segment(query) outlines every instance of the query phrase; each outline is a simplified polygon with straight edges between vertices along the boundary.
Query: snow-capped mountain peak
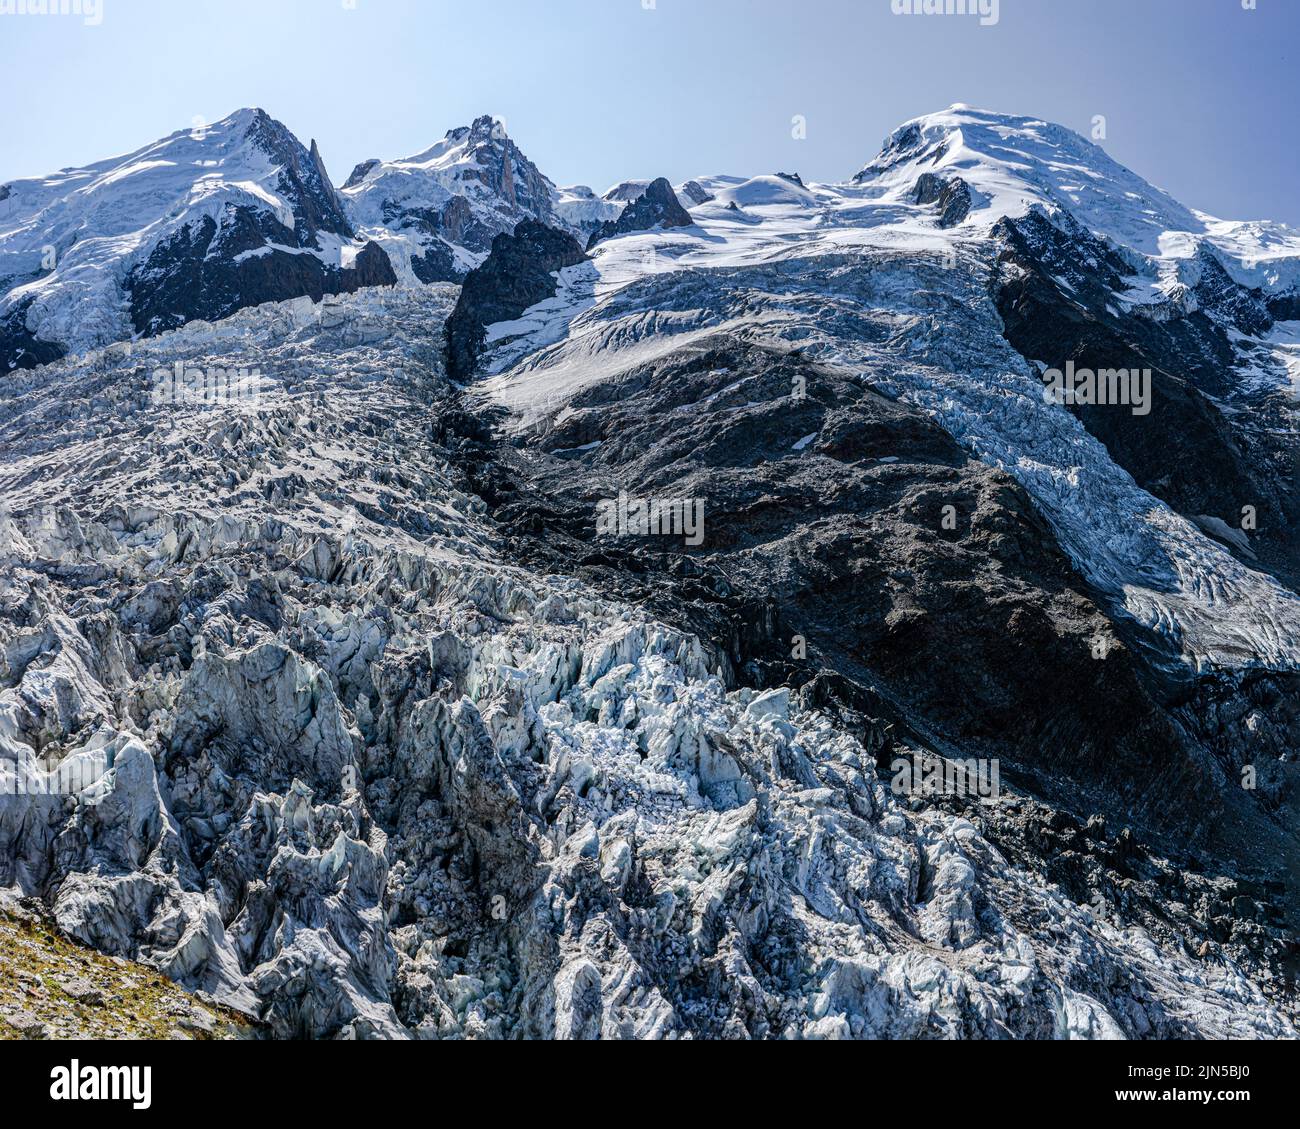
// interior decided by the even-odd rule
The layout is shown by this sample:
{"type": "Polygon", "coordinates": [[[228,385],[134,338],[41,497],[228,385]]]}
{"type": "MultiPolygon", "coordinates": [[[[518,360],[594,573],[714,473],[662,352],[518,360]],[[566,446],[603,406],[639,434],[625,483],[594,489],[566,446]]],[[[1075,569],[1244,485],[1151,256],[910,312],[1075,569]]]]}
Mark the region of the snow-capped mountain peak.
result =
{"type": "Polygon", "coordinates": [[[1145,254],[1159,252],[1159,236],[1168,230],[1203,230],[1202,218],[1113,159],[1101,147],[1069,129],[1037,118],[999,114],[960,105],[904,123],[887,139],[880,154],[856,176],[856,184],[912,187],[921,173],[960,177],[983,198],[977,212],[1018,218],[1036,205],[1070,211],[1083,224],[1145,254]]]}
{"type": "Polygon", "coordinates": [[[555,187],[511,139],[501,119],[485,114],[469,125],[450,130],[438,143],[411,157],[391,161],[371,160],[358,167],[341,190],[353,220],[362,232],[386,248],[400,275],[408,282],[458,281],[485,257],[496,235],[512,232],[523,218],[555,225],[558,194],[555,187]]]}
{"type": "Polygon", "coordinates": [[[499,119],[486,115],[478,118],[470,125],[452,129],[438,142],[414,156],[389,162],[381,162],[372,173],[379,169],[400,170],[412,175],[420,173],[427,175],[450,190],[486,184],[479,172],[498,170],[504,179],[508,170],[513,175],[515,167],[525,158],[508,136],[504,124],[499,119]],[[507,154],[511,159],[508,169],[505,160],[507,154]]]}
{"type": "Polygon", "coordinates": [[[958,104],[904,123],[887,138],[880,153],[853,179],[855,184],[875,191],[882,200],[915,198],[920,178],[927,174],[944,183],[959,179],[968,188],[972,203],[964,223],[973,229],[986,228],[1003,218],[1019,219],[1037,207],[1050,214],[1068,213],[1078,223],[1111,244],[1150,259],[1194,259],[1203,241],[1220,250],[1230,272],[1241,283],[1285,290],[1300,279],[1283,261],[1300,259],[1300,237],[1281,224],[1225,222],[1187,206],[1111,157],[1104,147],[1065,127],[1039,118],[995,113],[958,104]]]}
{"type": "MultiPolygon", "coordinates": [[[[60,355],[170,328],[196,317],[219,319],[248,304],[356,287],[340,276],[343,262],[362,253],[317,146],[304,147],[288,129],[261,109],[242,109],[212,125],[196,124],[121,157],[7,185],[0,225],[0,371],[25,366],[60,355]]],[[[383,282],[391,273],[378,268],[367,278],[383,282]]]]}

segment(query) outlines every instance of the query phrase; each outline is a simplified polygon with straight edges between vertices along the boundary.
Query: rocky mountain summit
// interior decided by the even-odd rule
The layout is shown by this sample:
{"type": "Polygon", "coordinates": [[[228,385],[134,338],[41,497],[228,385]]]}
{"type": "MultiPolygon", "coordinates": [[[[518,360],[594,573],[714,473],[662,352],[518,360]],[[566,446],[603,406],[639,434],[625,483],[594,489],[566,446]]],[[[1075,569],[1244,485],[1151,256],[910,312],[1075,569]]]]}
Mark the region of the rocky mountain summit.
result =
{"type": "Polygon", "coordinates": [[[665,229],[690,226],[692,222],[690,215],[680,202],[673,188],[665,178],[658,178],[650,183],[643,192],[629,203],[617,220],[607,222],[591,235],[587,247],[588,252],[598,243],[619,235],[652,230],[657,227],[665,229]]]}
{"type": "Polygon", "coordinates": [[[402,272],[423,283],[459,281],[488,254],[497,235],[511,234],[523,219],[557,226],[558,191],[509,137],[501,121],[485,115],[469,126],[451,130],[441,142],[413,157],[393,162],[367,161],[355,170],[342,189],[350,212],[363,232],[381,243],[402,272]]]}
{"type": "Polygon", "coordinates": [[[6,186],[0,238],[0,372],[32,367],[65,354],[164,331],[197,319],[217,320],[249,305],[392,284],[397,280],[382,250],[357,238],[314,141],[309,151],[281,124],[261,110],[244,110],[210,126],[195,126],[120,158],[6,186]]]}
{"type": "Polygon", "coordinates": [[[316,203],[291,218],[320,246],[336,238],[392,268],[392,283],[249,306],[105,346],[37,359],[0,381],[0,882],[39,905],[63,938],[153,970],[280,1038],[562,1039],[1295,1039],[1300,1021],[1299,610],[1294,564],[1300,406],[1294,396],[1300,239],[1275,225],[1225,223],[1183,207],[1061,126],[956,107],[902,126],[853,182],[819,186],[792,174],[627,183],[609,199],[534,177],[499,124],[484,118],[408,164],[364,163],[335,194],[308,148],[295,173],[316,203]],[[1052,399],[1045,376],[1068,369],[1151,371],[1125,403],[1052,399]]]}

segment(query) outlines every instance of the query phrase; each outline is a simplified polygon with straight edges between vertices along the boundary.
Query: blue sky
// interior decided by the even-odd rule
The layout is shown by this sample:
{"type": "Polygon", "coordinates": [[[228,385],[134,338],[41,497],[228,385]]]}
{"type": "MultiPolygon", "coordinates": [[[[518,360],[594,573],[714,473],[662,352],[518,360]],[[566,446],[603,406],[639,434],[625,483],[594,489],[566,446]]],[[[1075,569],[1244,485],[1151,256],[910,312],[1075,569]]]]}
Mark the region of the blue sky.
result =
{"type": "Polygon", "coordinates": [[[260,105],[307,140],[315,136],[337,183],[363,158],[408,156],[480,113],[500,114],[521,146],[554,181],[605,187],[623,178],[790,170],[814,180],[846,180],[873,156],[882,138],[903,120],[958,102],[1057,121],[1087,134],[1095,115],[1106,115],[1110,153],[1188,204],[1228,218],[1273,218],[1300,227],[1299,0],[1257,0],[1256,10],[1243,10],[1242,0],[1000,0],[997,25],[983,28],[974,16],[895,16],[889,0],[653,0],[527,0],[102,0],[102,23],[88,27],[76,16],[0,15],[0,63],[10,108],[0,119],[0,182],[123,153],[202,118],[212,122],[241,106],[260,105]],[[794,115],[807,119],[807,139],[791,137],[794,115]]]}

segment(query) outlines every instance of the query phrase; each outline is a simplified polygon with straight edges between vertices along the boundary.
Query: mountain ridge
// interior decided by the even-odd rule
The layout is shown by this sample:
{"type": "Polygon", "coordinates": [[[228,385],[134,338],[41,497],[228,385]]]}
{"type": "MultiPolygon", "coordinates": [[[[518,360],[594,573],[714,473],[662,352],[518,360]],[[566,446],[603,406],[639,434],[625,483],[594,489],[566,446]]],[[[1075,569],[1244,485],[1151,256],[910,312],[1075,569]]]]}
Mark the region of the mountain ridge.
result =
{"type": "Polygon", "coordinates": [[[1290,241],[1279,229],[1190,218],[1193,231],[1157,232],[1125,175],[1046,123],[956,108],[897,134],[858,183],[809,184],[796,172],[623,184],[610,200],[533,177],[492,118],[452,132],[413,164],[365,164],[334,194],[318,150],[283,140],[235,157],[210,216],[248,209],[213,236],[217,268],[316,260],[348,224],[364,271],[387,264],[396,284],[261,303],[217,320],[189,317],[188,290],[160,291],[158,334],[49,360],[0,383],[0,883],[38,901],[63,933],[254,1016],[274,1037],[424,1039],[1295,1038],[1300,924],[1300,599],[1292,549],[1300,408],[1289,393],[1300,328],[1290,320],[1290,241]],[[1080,398],[1052,395],[1052,373],[1110,372],[1080,398]],[[466,280],[420,282],[411,262],[444,260],[466,280]]]}
{"type": "MultiPolygon", "coordinates": [[[[371,262],[382,252],[402,283],[458,282],[485,258],[493,239],[526,218],[564,228],[584,243],[643,194],[650,181],[623,182],[601,197],[585,187],[559,190],[522,152],[498,120],[486,114],[408,159],[363,161],[339,189],[330,179],[315,139],[307,147],[262,109],[247,107],[211,126],[176,133],[124,156],[4,185],[6,218],[20,225],[0,232],[0,322],[8,327],[2,369],[31,366],[69,349],[95,348],[151,329],[133,293],[157,287],[168,266],[159,260],[129,277],[157,248],[160,234],[176,240],[178,227],[191,232],[174,247],[185,258],[197,223],[241,224],[245,230],[228,241],[238,255],[255,249],[273,259],[272,278],[222,280],[226,300],[186,303],[217,318],[242,305],[392,282],[385,268],[348,279],[345,264],[370,245],[371,262]],[[177,178],[170,188],[161,173],[186,161],[223,165],[242,158],[224,145],[167,158],[178,142],[227,134],[244,136],[276,167],[177,178]],[[96,216],[71,207],[70,200],[113,195],[107,188],[143,178],[148,189],[136,215],[118,215],[96,231],[96,216]],[[308,271],[286,261],[281,240],[322,260],[308,271]],[[87,257],[84,247],[98,245],[103,253],[87,257]],[[269,177],[272,192],[256,187],[269,177]]],[[[1300,237],[1281,224],[1221,221],[1186,208],[1112,160],[1102,147],[1044,120],[981,111],[960,105],[904,123],[887,138],[880,153],[847,183],[870,189],[881,206],[917,191],[921,176],[949,175],[979,197],[947,212],[949,226],[989,226],[1003,218],[1019,219],[1037,205],[1066,212],[1134,256],[1135,285],[1127,300],[1153,306],[1197,285],[1201,248],[1209,246],[1236,285],[1261,291],[1276,312],[1300,310],[1300,237]],[[1156,212],[1135,213],[1127,198],[1155,201],[1156,212]],[[1074,183],[1083,167],[1091,168],[1092,185],[1074,183]]],[[[678,198],[688,209],[705,205],[700,182],[678,187],[678,198]]],[[[204,259],[223,254],[212,231],[204,259]]],[[[176,302],[174,286],[150,307],[176,302]]],[[[725,186],[730,177],[698,179],[725,186]]]]}

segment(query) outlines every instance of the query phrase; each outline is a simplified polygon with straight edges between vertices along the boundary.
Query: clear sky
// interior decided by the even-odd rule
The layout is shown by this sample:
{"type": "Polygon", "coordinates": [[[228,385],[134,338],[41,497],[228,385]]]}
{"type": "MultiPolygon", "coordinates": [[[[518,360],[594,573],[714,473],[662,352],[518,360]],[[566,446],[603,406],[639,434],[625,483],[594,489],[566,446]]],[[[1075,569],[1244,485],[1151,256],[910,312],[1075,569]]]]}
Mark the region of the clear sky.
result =
{"type": "Polygon", "coordinates": [[[894,15],[891,0],[101,0],[103,21],[92,27],[76,16],[0,15],[0,68],[8,107],[0,119],[0,182],[124,153],[202,118],[211,122],[242,106],[260,105],[306,141],[316,137],[336,183],[364,158],[410,156],[481,112],[501,115],[521,147],[557,184],[588,183],[599,190],[632,177],[797,171],[810,180],[846,180],[873,156],[884,136],[904,120],[955,103],[1052,119],[1089,135],[1094,115],[1105,115],[1110,153],[1187,204],[1227,218],[1274,218],[1300,227],[1300,0],[1259,0],[1251,11],[1239,0],[999,0],[998,23],[983,28],[977,17],[894,15]],[[807,118],[807,139],[792,138],[793,116],[807,118]]]}

